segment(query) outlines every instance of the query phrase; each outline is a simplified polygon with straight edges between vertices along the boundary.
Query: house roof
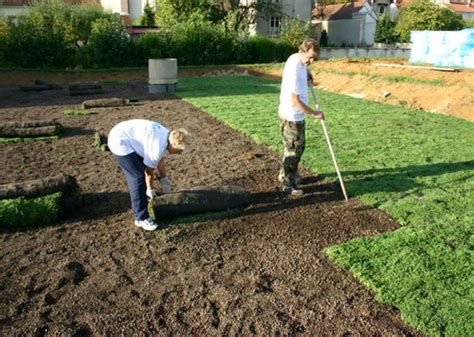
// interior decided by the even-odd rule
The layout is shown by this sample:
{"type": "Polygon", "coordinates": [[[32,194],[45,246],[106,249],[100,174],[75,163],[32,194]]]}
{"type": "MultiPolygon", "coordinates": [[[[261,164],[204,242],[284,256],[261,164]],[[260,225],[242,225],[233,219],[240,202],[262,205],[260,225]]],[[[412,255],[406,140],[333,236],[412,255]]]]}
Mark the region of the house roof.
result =
{"type": "Polygon", "coordinates": [[[340,4],[336,4],[323,6],[317,6],[313,9],[312,14],[313,19],[322,20],[335,20],[352,19],[352,15],[358,12],[362,9],[364,5],[363,1],[359,2],[353,2],[340,4]]]}
{"type": "MultiPolygon", "coordinates": [[[[33,0],[0,0],[0,6],[26,6],[32,4],[33,0]]],[[[99,4],[99,0],[65,0],[65,3],[68,4],[74,5],[79,4],[99,4]]]]}
{"type": "Polygon", "coordinates": [[[474,4],[470,3],[447,3],[443,5],[449,8],[458,13],[474,13],[474,4]]]}

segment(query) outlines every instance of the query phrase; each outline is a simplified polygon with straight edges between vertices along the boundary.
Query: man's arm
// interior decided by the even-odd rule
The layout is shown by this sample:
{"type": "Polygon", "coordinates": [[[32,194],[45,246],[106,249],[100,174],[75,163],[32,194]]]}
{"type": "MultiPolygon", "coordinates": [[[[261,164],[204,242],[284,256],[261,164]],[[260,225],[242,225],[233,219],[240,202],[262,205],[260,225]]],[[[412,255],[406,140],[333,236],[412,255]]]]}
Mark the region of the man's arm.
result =
{"type": "Polygon", "coordinates": [[[299,95],[292,93],[291,96],[292,105],[297,109],[315,118],[320,119],[324,119],[324,115],[322,111],[316,111],[307,106],[306,104],[302,102],[299,95]]]}

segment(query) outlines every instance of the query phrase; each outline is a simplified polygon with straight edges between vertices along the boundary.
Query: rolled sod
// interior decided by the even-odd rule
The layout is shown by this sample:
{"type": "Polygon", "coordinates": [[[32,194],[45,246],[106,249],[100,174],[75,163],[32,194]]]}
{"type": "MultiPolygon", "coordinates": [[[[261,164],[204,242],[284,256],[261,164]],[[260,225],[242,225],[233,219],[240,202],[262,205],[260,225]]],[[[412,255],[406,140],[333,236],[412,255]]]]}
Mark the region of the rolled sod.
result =
{"type": "Polygon", "coordinates": [[[237,185],[222,185],[218,186],[200,186],[176,192],[161,195],[153,199],[152,205],[155,216],[159,218],[173,217],[191,214],[203,213],[220,211],[234,208],[247,206],[250,202],[250,194],[244,187],[237,185]]]}

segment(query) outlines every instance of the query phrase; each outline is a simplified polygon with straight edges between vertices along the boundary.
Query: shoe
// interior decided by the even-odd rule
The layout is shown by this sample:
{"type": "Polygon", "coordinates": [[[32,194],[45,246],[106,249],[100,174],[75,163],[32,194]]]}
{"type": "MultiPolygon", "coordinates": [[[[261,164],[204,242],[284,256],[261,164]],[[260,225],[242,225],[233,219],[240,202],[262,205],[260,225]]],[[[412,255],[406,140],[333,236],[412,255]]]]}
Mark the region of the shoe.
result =
{"type": "Polygon", "coordinates": [[[295,187],[289,186],[283,186],[282,188],[282,192],[284,192],[293,196],[302,196],[303,194],[303,190],[299,189],[295,187]]]}
{"type": "Polygon", "coordinates": [[[158,225],[150,218],[143,220],[135,220],[135,225],[144,229],[145,230],[149,231],[153,231],[157,229],[158,227],[158,225]]]}
{"type": "MultiPolygon", "coordinates": [[[[284,178],[285,178],[283,170],[280,170],[278,176],[278,181],[282,183],[284,182],[284,178]]],[[[295,183],[298,184],[299,184],[301,180],[301,176],[300,176],[299,172],[297,172],[295,178],[295,183]]]]}

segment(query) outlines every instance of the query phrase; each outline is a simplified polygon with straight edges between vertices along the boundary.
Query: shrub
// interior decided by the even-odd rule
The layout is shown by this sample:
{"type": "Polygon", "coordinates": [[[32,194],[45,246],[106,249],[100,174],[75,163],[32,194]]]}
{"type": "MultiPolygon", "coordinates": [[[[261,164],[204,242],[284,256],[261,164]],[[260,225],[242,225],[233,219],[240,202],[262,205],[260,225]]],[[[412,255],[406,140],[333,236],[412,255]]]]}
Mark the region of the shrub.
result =
{"type": "Polygon", "coordinates": [[[125,28],[118,17],[112,16],[114,17],[99,19],[93,22],[91,34],[88,42],[85,47],[86,55],[90,55],[90,59],[93,63],[92,66],[99,67],[127,66],[130,62],[130,38],[125,29],[125,28]]]}
{"type": "Polygon", "coordinates": [[[67,15],[67,10],[64,4],[54,2],[48,5],[40,3],[33,5],[27,15],[19,16],[16,22],[10,22],[10,42],[8,53],[5,57],[13,64],[25,67],[65,67],[74,64],[77,50],[69,43],[64,25],[67,15]]]}
{"type": "Polygon", "coordinates": [[[141,19],[140,24],[143,26],[155,26],[155,14],[148,1],[147,1],[145,5],[143,10],[144,14],[141,19]]]}
{"type": "Polygon", "coordinates": [[[322,30],[320,38],[319,45],[321,47],[327,47],[328,45],[328,35],[326,30],[322,30]]]}
{"type": "Polygon", "coordinates": [[[259,36],[254,36],[249,38],[247,42],[248,50],[248,63],[261,63],[278,62],[285,61],[291,53],[297,51],[294,47],[289,45],[287,42],[275,40],[259,36]]]}
{"type": "Polygon", "coordinates": [[[136,39],[132,40],[132,44],[133,58],[135,61],[135,65],[141,66],[145,66],[147,64],[147,60],[151,58],[164,58],[172,56],[172,44],[170,40],[170,35],[166,33],[147,33],[140,36],[136,39]]]}
{"type": "Polygon", "coordinates": [[[236,34],[226,34],[222,26],[205,20],[199,13],[195,13],[189,21],[173,27],[171,31],[171,37],[175,56],[180,64],[189,65],[229,64],[235,62],[235,55],[241,54],[240,51],[239,41],[236,34]]]}
{"type": "Polygon", "coordinates": [[[471,18],[468,18],[464,20],[465,22],[465,27],[468,28],[474,28],[474,17],[469,17],[471,18]]]}
{"type": "Polygon", "coordinates": [[[9,49],[9,31],[8,26],[6,21],[0,18],[0,66],[5,66],[6,64],[6,56],[5,52],[9,49]]]}
{"type": "Polygon", "coordinates": [[[12,64],[24,67],[59,67],[76,66],[81,57],[79,47],[86,44],[91,32],[93,22],[100,18],[112,17],[112,14],[105,13],[101,7],[86,5],[66,5],[60,0],[47,2],[34,2],[26,14],[18,17],[16,21],[9,22],[8,27],[10,38],[10,43],[8,47],[8,54],[4,57],[12,64]]]}
{"type": "Polygon", "coordinates": [[[388,16],[382,15],[377,22],[376,27],[375,37],[374,38],[375,42],[386,43],[393,43],[398,41],[398,36],[395,31],[396,22],[392,21],[388,16]]]}

